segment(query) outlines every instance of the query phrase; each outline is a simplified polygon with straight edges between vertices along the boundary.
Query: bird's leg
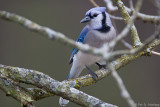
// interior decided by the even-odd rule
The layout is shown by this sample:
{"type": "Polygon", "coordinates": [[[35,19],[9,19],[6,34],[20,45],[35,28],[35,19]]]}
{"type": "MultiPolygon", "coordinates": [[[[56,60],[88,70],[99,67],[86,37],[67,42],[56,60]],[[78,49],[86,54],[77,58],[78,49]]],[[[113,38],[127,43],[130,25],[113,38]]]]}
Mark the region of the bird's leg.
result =
{"type": "Polygon", "coordinates": [[[98,77],[96,73],[94,73],[87,65],[86,67],[87,69],[92,76],[92,78],[96,81],[98,77]]]}
{"type": "Polygon", "coordinates": [[[102,65],[96,62],[97,66],[98,64],[99,69],[103,69],[101,68],[106,69],[107,69],[107,66],[106,65],[102,65]]]}

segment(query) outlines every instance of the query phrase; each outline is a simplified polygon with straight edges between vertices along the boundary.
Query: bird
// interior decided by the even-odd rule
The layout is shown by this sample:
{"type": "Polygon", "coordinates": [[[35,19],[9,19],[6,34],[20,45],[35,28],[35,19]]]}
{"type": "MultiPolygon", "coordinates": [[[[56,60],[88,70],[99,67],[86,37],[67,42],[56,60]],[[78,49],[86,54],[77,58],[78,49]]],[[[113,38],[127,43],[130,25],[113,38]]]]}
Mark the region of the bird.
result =
{"type": "MultiPolygon", "coordinates": [[[[116,38],[116,31],[112,24],[109,14],[106,11],[106,7],[94,7],[87,11],[84,18],[79,22],[82,23],[86,23],[86,25],[81,32],[76,42],[79,42],[83,44],[87,44],[90,46],[97,48],[101,48],[105,46],[108,46],[109,43],[116,38]]],[[[106,68],[106,62],[102,57],[89,54],[90,53],[85,53],[80,50],[76,48],[74,48],[71,54],[70,61],[69,59],[69,64],[72,64],[67,80],[70,79],[77,78],[83,70],[84,69],[86,68],[92,76],[95,81],[98,76],[89,68],[89,67],[94,64],[95,64],[99,66],[99,69],[106,68]]],[[[69,101],[61,97],[59,101],[59,103],[61,106],[65,106],[69,101]]],[[[109,52],[112,52],[113,48],[111,48],[110,47],[109,52]]]]}

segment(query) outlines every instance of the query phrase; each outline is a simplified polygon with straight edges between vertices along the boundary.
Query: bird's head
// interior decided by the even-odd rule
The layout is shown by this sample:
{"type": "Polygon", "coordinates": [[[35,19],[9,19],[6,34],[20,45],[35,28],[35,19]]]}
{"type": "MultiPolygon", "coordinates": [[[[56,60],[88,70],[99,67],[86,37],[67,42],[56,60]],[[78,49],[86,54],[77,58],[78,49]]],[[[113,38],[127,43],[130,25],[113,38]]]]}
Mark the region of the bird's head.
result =
{"type": "Polygon", "coordinates": [[[111,23],[111,22],[110,18],[106,11],[105,12],[106,8],[104,7],[97,7],[93,8],[86,12],[85,16],[86,17],[79,22],[84,23],[88,22],[88,25],[92,28],[96,28],[94,29],[102,27],[102,25],[107,24],[109,26],[113,25],[111,23]]]}

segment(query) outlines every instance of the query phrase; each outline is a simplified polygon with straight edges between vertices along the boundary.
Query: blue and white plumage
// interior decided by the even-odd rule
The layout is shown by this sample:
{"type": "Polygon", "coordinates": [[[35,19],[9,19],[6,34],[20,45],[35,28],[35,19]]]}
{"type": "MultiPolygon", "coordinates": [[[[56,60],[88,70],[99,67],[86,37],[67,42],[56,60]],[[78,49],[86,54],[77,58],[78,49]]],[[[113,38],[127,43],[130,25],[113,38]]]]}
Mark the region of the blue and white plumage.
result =
{"type": "MultiPolygon", "coordinates": [[[[110,18],[107,12],[105,10],[107,9],[104,7],[95,7],[86,12],[85,18],[81,20],[81,23],[86,23],[87,21],[87,24],[83,29],[77,41],[82,43],[87,44],[94,47],[99,48],[103,47],[105,44],[105,46],[116,37],[116,32],[113,26],[112,25],[110,18]]],[[[83,69],[91,65],[96,63],[99,65],[106,65],[106,63],[103,59],[102,57],[96,56],[89,54],[83,52],[77,49],[73,49],[69,63],[69,64],[73,63],[69,74],[67,79],[70,79],[75,78],[79,76],[83,69]]],[[[68,101],[62,98],[61,97],[59,102],[61,106],[65,106],[68,102],[68,101]]],[[[108,51],[112,51],[114,49],[111,49],[108,51]]]]}

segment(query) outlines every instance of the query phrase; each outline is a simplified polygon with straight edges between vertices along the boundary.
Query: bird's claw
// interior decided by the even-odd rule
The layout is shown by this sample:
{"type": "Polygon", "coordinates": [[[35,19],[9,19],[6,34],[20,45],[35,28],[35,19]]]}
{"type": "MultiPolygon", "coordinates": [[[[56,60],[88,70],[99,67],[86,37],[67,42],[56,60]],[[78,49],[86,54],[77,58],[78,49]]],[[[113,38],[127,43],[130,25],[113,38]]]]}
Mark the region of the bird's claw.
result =
{"type": "Polygon", "coordinates": [[[98,64],[99,69],[107,69],[107,66],[106,65],[102,65],[96,62],[97,66],[98,64]]]}
{"type": "Polygon", "coordinates": [[[87,69],[92,76],[92,78],[96,81],[98,79],[98,75],[94,72],[87,66],[86,67],[87,69]]]}

